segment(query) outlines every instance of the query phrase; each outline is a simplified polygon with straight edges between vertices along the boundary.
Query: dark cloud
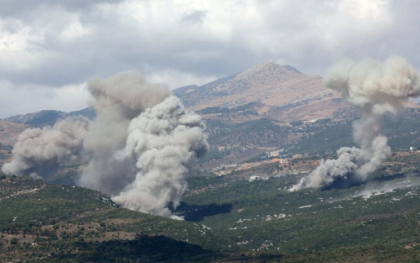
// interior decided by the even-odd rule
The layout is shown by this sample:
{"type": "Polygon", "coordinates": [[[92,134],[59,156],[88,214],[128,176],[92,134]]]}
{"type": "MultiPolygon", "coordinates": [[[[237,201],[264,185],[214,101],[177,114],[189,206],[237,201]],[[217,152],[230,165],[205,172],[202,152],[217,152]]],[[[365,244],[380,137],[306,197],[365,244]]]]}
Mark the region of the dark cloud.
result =
{"type": "Polygon", "coordinates": [[[369,56],[381,60],[393,54],[407,58],[415,67],[420,68],[420,58],[415,49],[420,43],[415,26],[420,20],[416,13],[420,4],[413,1],[401,2],[381,0],[329,1],[261,1],[253,0],[237,2],[233,1],[188,1],[182,4],[171,1],[96,1],[68,0],[55,2],[36,0],[8,0],[2,2],[0,13],[0,79],[17,87],[35,85],[54,88],[86,82],[92,76],[105,77],[119,71],[135,69],[156,81],[167,82],[173,88],[179,85],[200,84],[210,79],[236,73],[264,61],[273,60],[281,64],[289,64],[308,74],[324,74],[329,65],[344,55],[358,59],[369,56]]]}

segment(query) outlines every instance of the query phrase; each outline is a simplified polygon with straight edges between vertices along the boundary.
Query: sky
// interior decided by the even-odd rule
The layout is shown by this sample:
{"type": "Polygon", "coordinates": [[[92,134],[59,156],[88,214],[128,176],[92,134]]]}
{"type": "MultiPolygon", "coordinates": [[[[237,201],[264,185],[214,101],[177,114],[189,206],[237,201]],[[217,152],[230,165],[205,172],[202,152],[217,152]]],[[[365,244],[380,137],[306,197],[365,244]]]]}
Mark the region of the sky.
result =
{"type": "Polygon", "coordinates": [[[420,1],[412,0],[216,0],[209,1],[183,0],[88,0],[0,0],[0,118],[47,109],[70,111],[85,108],[89,99],[86,84],[92,77],[107,77],[121,71],[136,70],[151,82],[166,83],[171,89],[192,84],[202,85],[213,80],[239,72],[263,62],[271,60],[283,65],[291,65],[306,74],[322,76],[333,62],[344,57],[355,59],[367,58],[384,59],[391,55],[400,55],[420,69],[420,36],[417,27],[420,23],[420,1]]]}

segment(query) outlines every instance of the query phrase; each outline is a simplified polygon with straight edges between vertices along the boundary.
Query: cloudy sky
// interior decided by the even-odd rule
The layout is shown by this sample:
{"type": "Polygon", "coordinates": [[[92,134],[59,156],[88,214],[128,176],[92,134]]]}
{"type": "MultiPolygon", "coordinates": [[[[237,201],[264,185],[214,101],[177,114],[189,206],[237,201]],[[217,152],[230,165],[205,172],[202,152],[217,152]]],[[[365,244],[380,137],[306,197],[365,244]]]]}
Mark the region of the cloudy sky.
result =
{"type": "Polygon", "coordinates": [[[265,61],[272,60],[282,64],[291,65],[305,73],[323,75],[331,63],[344,56],[356,59],[367,57],[383,59],[391,55],[400,55],[420,69],[420,38],[418,33],[420,1],[412,0],[307,0],[199,0],[138,0],[134,1],[102,0],[0,0],[0,118],[44,109],[77,110],[85,107],[88,96],[85,83],[93,76],[106,77],[123,70],[137,70],[152,82],[163,82],[172,88],[193,84],[203,84],[217,78],[236,73],[265,61]]]}

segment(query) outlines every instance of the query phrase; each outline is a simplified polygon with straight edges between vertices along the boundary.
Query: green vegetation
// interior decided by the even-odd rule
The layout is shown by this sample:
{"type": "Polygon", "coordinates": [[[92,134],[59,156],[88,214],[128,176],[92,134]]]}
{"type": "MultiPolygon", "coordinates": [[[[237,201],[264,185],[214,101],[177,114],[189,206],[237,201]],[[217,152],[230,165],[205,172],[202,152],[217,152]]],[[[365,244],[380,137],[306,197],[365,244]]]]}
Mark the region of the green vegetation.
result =
{"type": "MultiPolygon", "coordinates": [[[[346,121],[332,123],[330,122],[315,132],[310,132],[310,128],[307,134],[301,140],[294,144],[290,145],[289,152],[294,153],[323,154],[327,152],[334,152],[341,147],[346,146],[350,147],[355,146],[352,136],[352,120],[348,120],[346,121]]],[[[389,139],[388,143],[393,150],[396,151],[402,149],[408,150],[411,147],[420,148],[420,120],[418,111],[414,109],[409,109],[397,116],[386,116],[383,121],[382,126],[382,131],[389,139]]]]}
{"type": "Polygon", "coordinates": [[[279,125],[279,122],[269,119],[260,119],[252,121],[236,124],[229,124],[216,120],[209,120],[206,122],[209,135],[210,152],[203,158],[199,160],[199,163],[204,163],[224,158],[230,154],[237,156],[244,155],[245,159],[255,156],[263,152],[260,150],[252,151],[255,149],[262,147],[279,147],[285,144],[288,139],[288,129],[279,125]]]}
{"type": "Polygon", "coordinates": [[[12,149],[12,147],[10,146],[4,145],[0,143],[0,160],[8,160],[6,159],[10,158],[11,153],[12,149]]]}
{"type": "MultiPolygon", "coordinates": [[[[108,197],[96,191],[70,186],[48,185],[30,178],[8,177],[0,181],[1,188],[9,190],[1,196],[0,207],[1,215],[0,261],[8,261],[19,258],[27,261],[60,262],[127,262],[138,260],[149,262],[210,262],[240,261],[293,262],[347,262],[369,260],[373,262],[415,262],[419,259],[420,239],[418,199],[420,188],[409,188],[386,193],[377,191],[376,195],[358,194],[369,187],[364,185],[340,190],[335,189],[327,191],[311,190],[292,192],[285,191],[298,179],[292,176],[283,176],[249,182],[244,180],[232,181],[228,178],[208,177],[191,178],[182,204],[174,213],[195,222],[181,221],[144,214],[117,207],[108,197]]],[[[392,179],[401,180],[407,179],[378,174],[368,186],[382,186],[392,179]]],[[[411,155],[396,158],[407,158],[414,162],[415,158],[411,155]]]]}
{"type": "MultiPolygon", "coordinates": [[[[384,255],[371,253],[374,251],[393,251],[394,257],[391,252],[385,256],[394,259],[400,257],[404,258],[408,255],[402,253],[407,250],[415,259],[409,259],[413,262],[420,256],[413,252],[419,250],[418,244],[420,240],[418,224],[420,209],[418,205],[418,196],[420,192],[419,188],[401,190],[370,197],[352,197],[358,192],[363,190],[366,186],[361,186],[343,190],[315,191],[309,190],[291,193],[283,190],[291,184],[289,177],[281,177],[262,181],[249,182],[241,181],[203,193],[184,198],[185,204],[205,206],[211,203],[232,205],[231,213],[222,213],[208,217],[204,217],[202,223],[215,230],[224,231],[227,237],[234,243],[238,244],[242,249],[254,251],[273,251],[285,255],[303,255],[316,251],[316,255],[307,256],[312,259],[318,255],[338,256],[347,249],[362,251],[364,256],[377,259],[384,255]]],[[[199,185],[196,181],[193,185],[199,185]]],[[[214,184],[219,182],[210,182],[214,184]]]]}
{"type": "Polygon", "coordinates": [[[178,241],[161,236],[155,236],[139,235],[133,240],[113,240],[101,242],[96,242],[91,244],[81,241],[72,243],[72,250],[77,250],[78,254],[65,251],[60,251],[52,255],[51,262],[66,262],[70,261],[79,262],[152,262],[208,262],[222,257],[222,254],[207,250],[205,250],[198,246],[178,241]]]}
{"type": "Polygon", "coordinates": [[[79,187],[59,185],[48,185],[38,180],[14,176],[7,177],[0,182],[0,187],[4,190],[0,198],[0,231],[2,235],[0,239],[0,261],[7,261],[18,257],[32,260],[46,258],[54,262],[66,262],[71,259],[78,263],[81,259],[96,262],[103,262],[104,251],[111,246],[115,246],[116,250],[105,253],[109,258],[109,262],[113,262],[117,259],[128,263],[133,257],[151,261],[155,261],[154,257],[162,256],[177,262],[181,258],[188,257],[201,259],[201,255],[213,257],[213,251],[220,251],[228,247],[229,243],[219,234],[196,223],[192,223],[145,214],[117,207],[107,196],[95,191],[79,187]],[[169,257],[169,252],[175,254],[173,258],[169,257]],[[159,248],[153,246],[159,244],[164,247],[159,248]],[[172,246],[172,250],[162,248],[172,246]],[[163,254],[155,253],[158,249],[163,254]],[[137,257],[139,253],[143,253],[141,257],[137,257]],[[77,249],[81,253],[74,253],[77,249]]]}
{"type": "Polygon", "coordinates": [[[292,146],[289,152],[296,153],[321,154],[328,152],[334,152],[340,148],[346,146],[350,147],[355,145],[352,139],[351,121],[336,123],[320,131],[308,136],[303,138],[298,142],[292,146]]]}
{"type": "Polygon", "coordinates": [[[253,102],[235,108],[217,107],[210,107],[197,111],[197,113],[201,115],[204,114],[237,114],[239,113],[245,115],[250,115],[259,116],[258,112],[253,109],[255,106],[258,107],[258,103],[253,102]]]}

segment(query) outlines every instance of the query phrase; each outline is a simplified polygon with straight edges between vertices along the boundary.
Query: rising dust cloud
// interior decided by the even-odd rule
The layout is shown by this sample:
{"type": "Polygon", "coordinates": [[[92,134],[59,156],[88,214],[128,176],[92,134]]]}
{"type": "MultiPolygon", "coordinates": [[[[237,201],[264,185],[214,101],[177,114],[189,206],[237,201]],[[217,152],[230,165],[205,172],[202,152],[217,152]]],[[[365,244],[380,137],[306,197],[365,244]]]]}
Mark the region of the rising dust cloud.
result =
{"type": "Polygon", "coordinates": [[[334,160],[321,160],[319,166],[289,190],[294,191],[306,188],[320,188],[332,185],[337,182],[349,184],[366,181],[369,175],[377,169],[382,161],[391,155],[391,150],[387,143],[387,138],[380,133],[380,123],[382,116],[386,113],[395,114],[409,98],[420,96],[420,81],[415,69],[402,58],[393,56],[382,62],[371,60],[365,60],[358,62],[347,60],[342,61],[333,66],[324,78],[324,82],[327,87],[341,92],[345,100],[361,109],[362,113],[361,118],[353,123],[353,139],[361,148],[351,147],[342,147],[337,152],[338,158],[334,160]]]}
{"type": "Polygon", "coordinates": [[[187,170],[185,165],[194,158],[204,155],[208,149],[207,136],[204,131],[205,126],[199,115],[185,110],[180,100],[172,94],[166,86],[149,83],[135,72],[123,72],[106,79],[94,79],[89,82],[88,88],[94,99],[91,106],[96,110],[97,116],[92,122],[82,118],[71,118],[58,122],[54,126],[41,129],[28,129],[21,134],[13,150],[13,160],[2,167],[3,173],[10,174],[47,178],[56,172],[62,161],[71,158],[77,158],[83,155],[87,162],[80,176],[79,185],[109,194],[116,203],[133,210],[165,216],[172,216],[167,205],[177,206],[187,186],[185,179],[187,170]]]}
{"type": "Polygon", "coordinates": [[[90,121],[83,117],[72,117],[65,120],[58,122],[52,127],[48,126],[43,128],[37,128],[27,129],[19,135],[12,151],[13,157],[13,161],[2,166],[2,171],[7,174],[13,174],[23,176],[30,176],[37,179],[41,177],[47,179],[57,171],[60,164],[69,159],[74,159],[78,157],[83,147],[83,140],[86,135],[90,121]]]}

